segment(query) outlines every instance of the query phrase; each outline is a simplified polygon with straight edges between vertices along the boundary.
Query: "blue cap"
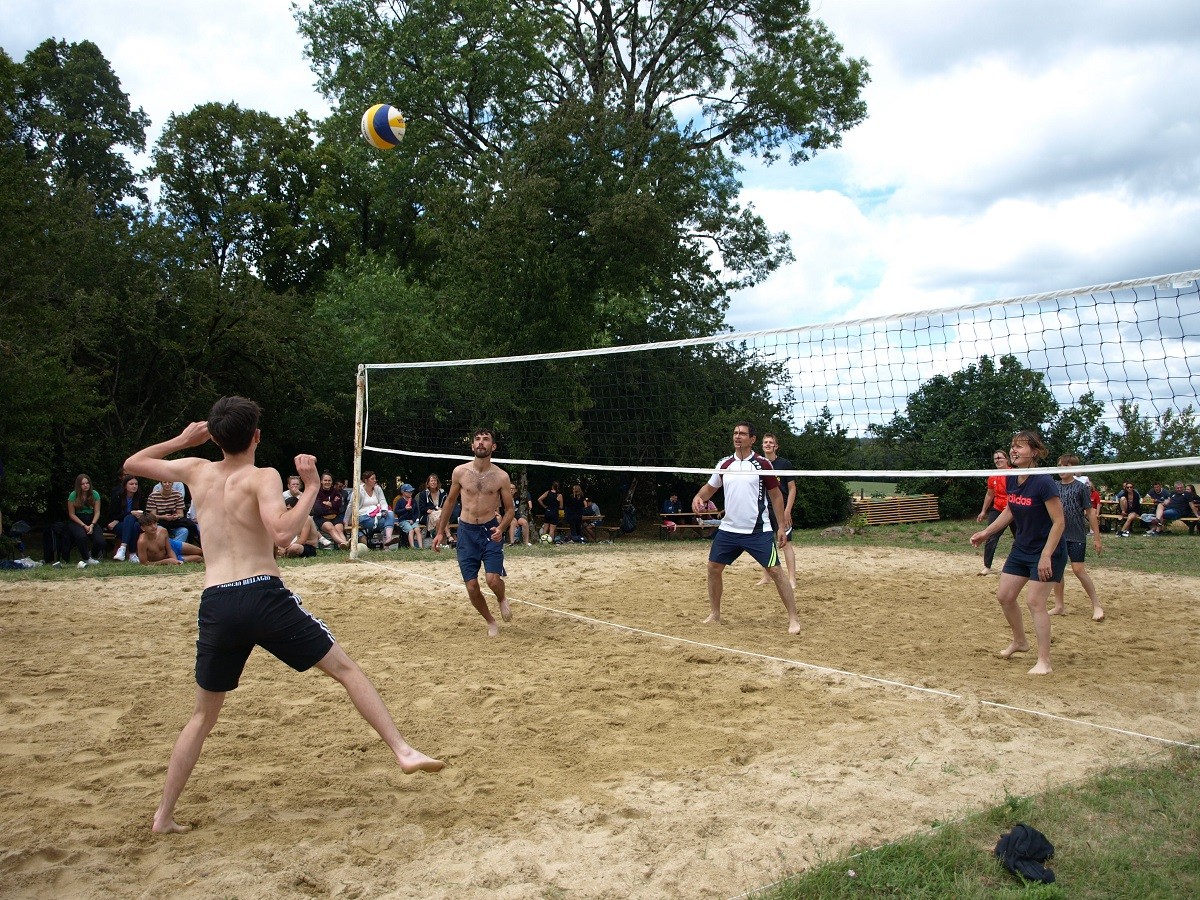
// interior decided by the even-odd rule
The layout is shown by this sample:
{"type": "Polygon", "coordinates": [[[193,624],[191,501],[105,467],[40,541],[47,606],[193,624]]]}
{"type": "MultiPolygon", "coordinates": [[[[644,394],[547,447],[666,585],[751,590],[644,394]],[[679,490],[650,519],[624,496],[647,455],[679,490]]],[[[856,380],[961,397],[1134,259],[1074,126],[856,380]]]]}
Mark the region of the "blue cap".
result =
{"type": "Polygon", "coordinates": [[[413,488],[411,484],[405,483],[401,487],[401,492],[412,492],[413,488]]]}

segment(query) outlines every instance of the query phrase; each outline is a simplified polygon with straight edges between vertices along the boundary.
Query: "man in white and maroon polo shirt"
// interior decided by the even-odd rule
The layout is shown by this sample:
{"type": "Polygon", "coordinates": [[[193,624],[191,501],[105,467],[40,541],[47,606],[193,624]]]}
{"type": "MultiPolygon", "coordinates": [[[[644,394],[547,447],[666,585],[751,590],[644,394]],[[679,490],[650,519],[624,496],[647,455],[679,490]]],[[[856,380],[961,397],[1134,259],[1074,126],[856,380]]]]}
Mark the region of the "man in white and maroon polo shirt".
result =
{"type": "Polygon", "coordinates": [[[747,422],[737,422],[733,431],[734,453],[718,462],[718,470],[698,492],[692,502],[693,511],[700,514],[704,503],[723,488],[725,514],[711,544],[707,569],[707,584],[711,612],[705,623],[720,623],[720,603],[723,591],[723,569],[747,551],[765,570],[775,584],[788,615],[790,634],[799,634],[800,625],[796,612],[793,588],[780,566],[777,547],[785,547],[788,541],[787,524],[783,511],[783,501],[778,479],[773,475],[771,462],[753,451],[756,435],[754,426],[747,422]],[[776,534],[772,533],[769,508],[774,508],[775,520],[781,524],[776,534]]]}

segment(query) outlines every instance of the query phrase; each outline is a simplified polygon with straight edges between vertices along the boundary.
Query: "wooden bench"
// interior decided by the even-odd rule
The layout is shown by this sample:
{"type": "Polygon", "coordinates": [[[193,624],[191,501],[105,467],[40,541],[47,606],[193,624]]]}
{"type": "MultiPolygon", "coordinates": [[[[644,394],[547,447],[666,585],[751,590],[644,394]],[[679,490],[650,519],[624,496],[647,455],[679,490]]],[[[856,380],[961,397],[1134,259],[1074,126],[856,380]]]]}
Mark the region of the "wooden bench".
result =
{"type": "Polygon", "coordinates": [[[715,510],[698,514],[693,512],[660,513],[659,536],[661,540],[683,531],[684,534],[693,533],[698,537],[704,537],[703,532],[707,530],[715,530],[724,514],[724,510],[715,510]],[[708,523],[700,523],[700,519],[708,520],[708,523]],[[668,527],[669,522],[674,524],[673,528],[668,527]]]}
{"type": "Polygon", "coordinates": [[[939,498],[931,493],[918,495],[855,499],[851,500],[852,516],[864,518],[867,525],[886,524],[900,524],[940,520],[939,498]]]}

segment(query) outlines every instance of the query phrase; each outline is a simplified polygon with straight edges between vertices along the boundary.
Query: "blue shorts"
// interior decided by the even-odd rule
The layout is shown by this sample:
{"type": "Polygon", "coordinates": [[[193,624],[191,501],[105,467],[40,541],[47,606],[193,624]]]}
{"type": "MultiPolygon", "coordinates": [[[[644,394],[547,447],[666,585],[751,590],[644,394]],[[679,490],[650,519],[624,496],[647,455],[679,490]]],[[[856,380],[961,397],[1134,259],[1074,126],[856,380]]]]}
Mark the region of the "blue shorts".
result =
{"type": "MultiPolygon", "coordinates": [[[[1002,573],[1016,575],[1034,581],[1040,581],[1038,570],[1041,554],[1037,553],[1033,554],[1026,553],[1014,547],[1010,552],[1002,569],[1002,573]]],[[[1066,541],[1060,541],[1059,545],[1052,557],[1052,575],[1049,582],[1061,582],[1067,563],[1066,541]]]]}
{"type": "Polygon", "coordinates": [[[1172,522],[1181,518],[1190,516],[1190,510],[1182,510],[1175,508],[1165,508],[1163,514],[1163,518],[1164,522],[1172,522]]]}
{"type": "Polygon", "coordinates": [[[725,565],[731,564],[744,552],[749,553],[758,564],[766,568],[777,566],[779,562],[774,533],[765,531],[751,534],[740,534],[718,528],[710,546],[709,561],[725,565]]]}
{"type": "Polygon", "coordinates": [[[1072,563],[1084,563],[1086,556],[1086,541],[1079,542],[1073,541],[1063,541],[1066,545],[1068,560],[1072,563]]]}
{"type": "Polygon", "coordinates": [[[171,538],[169,542],[170,547],[175,556],[180,562],[184,562],[183,547],[183,541],[171,538]]]}
{"type": "Polygon", "coordinates": [[[413,520],[405,519],[399,521],[398,525],[402,533],[406,535],[408,534],[418,527],[418,523],[413,520]]]}
{"type": "Polygon", "coordinates": [[[230,691],[237,687],[246,661],[255,645],[261,646],[298,672],[306,670],[324,658],[335,642],[326,625],[302,608],[300,598],[289,591],[277,576],[260,575],[240,581],[209,587],[202,592],[198,616],[199,635],[197,640],[196,681],[201,688],[214,692],[230,691]]]}
{"type": "Polygon", "coordinates": [[[460,519],[458,523],[456,542],[458,562],[464,583],[477,580],[481,563],[487,573],[506,576],[503,561],[503,538],[499,541],[492,541],[491,530],[499,525],[499,520],[495,519],[483,524],[469,524],[460,519]]]}

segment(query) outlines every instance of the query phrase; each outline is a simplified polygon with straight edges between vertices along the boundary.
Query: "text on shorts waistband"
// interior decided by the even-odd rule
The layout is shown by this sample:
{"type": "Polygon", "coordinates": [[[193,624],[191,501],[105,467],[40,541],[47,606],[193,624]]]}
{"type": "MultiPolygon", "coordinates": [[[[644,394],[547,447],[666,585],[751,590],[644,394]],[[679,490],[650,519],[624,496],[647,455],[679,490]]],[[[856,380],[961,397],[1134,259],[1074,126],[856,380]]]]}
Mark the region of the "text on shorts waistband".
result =
{"type": "Polygon", "coordinates": [[[204,590],[219,590],[243,587],[268,581],[275,580],[281,580],[278,576],[266,574],[263,574],[235,581],[209,586],[204,590]]]}

